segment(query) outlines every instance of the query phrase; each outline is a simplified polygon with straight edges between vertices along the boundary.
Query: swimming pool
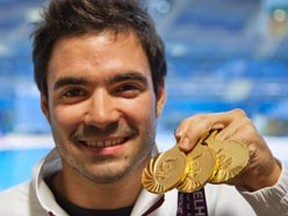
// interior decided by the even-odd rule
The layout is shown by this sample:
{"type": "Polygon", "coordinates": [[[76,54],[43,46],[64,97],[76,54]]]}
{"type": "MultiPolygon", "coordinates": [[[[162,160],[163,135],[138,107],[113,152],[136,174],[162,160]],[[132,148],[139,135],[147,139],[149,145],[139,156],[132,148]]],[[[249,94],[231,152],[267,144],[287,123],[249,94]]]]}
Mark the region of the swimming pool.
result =
{"type": "Polygon", "coordinates": [[[48,148],[41,149],[24,149],[16,150],[17,149],[10,150],[0,150],[0,166],[1,170],[0,179],[0,190],[3,190],[26,180],[30,179],[33,165],[43,157],[50,149],[48,148]]]}

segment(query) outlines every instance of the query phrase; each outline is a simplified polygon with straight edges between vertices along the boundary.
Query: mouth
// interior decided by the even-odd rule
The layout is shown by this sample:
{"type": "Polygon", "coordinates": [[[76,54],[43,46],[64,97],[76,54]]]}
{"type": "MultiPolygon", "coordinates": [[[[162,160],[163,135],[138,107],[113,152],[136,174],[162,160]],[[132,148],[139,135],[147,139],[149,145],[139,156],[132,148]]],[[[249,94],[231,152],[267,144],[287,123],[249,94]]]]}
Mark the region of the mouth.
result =
{"type": "Polygon", "coordinates": [[[80,143],[85,146],[87,147],[96,148],[102,148],[111,147],[123,144],[125,142],[128,140],[128,137],[121,137],[123,138],[118,138],[103,140],[95,140],[91,139],[87,140],[80,140],[80,143]]]}

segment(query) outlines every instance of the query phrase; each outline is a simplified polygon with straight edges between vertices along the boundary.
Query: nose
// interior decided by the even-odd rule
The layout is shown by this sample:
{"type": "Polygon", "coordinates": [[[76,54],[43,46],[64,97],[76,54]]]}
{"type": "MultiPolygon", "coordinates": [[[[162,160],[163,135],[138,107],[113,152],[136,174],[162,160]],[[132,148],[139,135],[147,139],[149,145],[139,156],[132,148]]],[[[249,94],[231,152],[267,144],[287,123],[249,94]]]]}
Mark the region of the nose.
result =
{"type": "Polygon", "coordinates": [[[84,121],[86,125],[92,126],[96,127],[100,129],[104,129],[118,122],[120,115],[120,113],[117,108],[118,104],[115,98],[108,93],[105,89],[100,89],[98,90],[97,90],[90,96],[87,111],[84,118],[84,121]]]}

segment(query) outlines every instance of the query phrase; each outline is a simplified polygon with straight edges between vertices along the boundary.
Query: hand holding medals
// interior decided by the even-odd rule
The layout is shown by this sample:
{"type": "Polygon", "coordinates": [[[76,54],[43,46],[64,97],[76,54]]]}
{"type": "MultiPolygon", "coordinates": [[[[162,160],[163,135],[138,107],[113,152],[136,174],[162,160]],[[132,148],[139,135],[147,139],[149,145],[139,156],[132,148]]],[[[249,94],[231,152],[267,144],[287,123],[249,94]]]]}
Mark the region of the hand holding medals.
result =
{"type": "Polygon", "coordinates": [[[142,185],[150,192],[159,194],[164,193],[176,187],[180,191],[190,193],[203,188],[207,182],[218,184],[221,183],[226,183],[233,179],[242,172],[249,162],[249,151],[245,144],[238,141],[218,141],[214,139],[218,131],[215,130],[210,134],[202,136],[192,151],[187,154],[187,155],[179,149],[178,144],[169,150],[159,154],[150,160],[142,174],[142,185]]]}

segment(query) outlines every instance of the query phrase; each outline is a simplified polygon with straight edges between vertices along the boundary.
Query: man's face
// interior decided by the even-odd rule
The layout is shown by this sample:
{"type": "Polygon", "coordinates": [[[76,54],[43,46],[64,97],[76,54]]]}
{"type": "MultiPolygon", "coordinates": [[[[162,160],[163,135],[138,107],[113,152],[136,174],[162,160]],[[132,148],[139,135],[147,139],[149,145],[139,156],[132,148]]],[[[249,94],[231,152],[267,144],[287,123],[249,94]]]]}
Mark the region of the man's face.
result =
{"type": "Polygon", "coordinates": [[[64,171],[77,173],[97,183],[108,183],[120,179],[128,173],[140,167],[150,155],[155,139],[156,120],[162,109],[165,99],[164,83],[160,86],[157,99],[153,90],[153,85],[150,67],[145,53],[135,35],[130,33],[114,35],[109,32],[100,33],[93,33],[72,37],[63,38],[55,44],[49,64],[47,81],[48,89],[48,100],[43,94],[41,100],[42,109],[50,124],[57,148],[63,160],[64,171]]]}

